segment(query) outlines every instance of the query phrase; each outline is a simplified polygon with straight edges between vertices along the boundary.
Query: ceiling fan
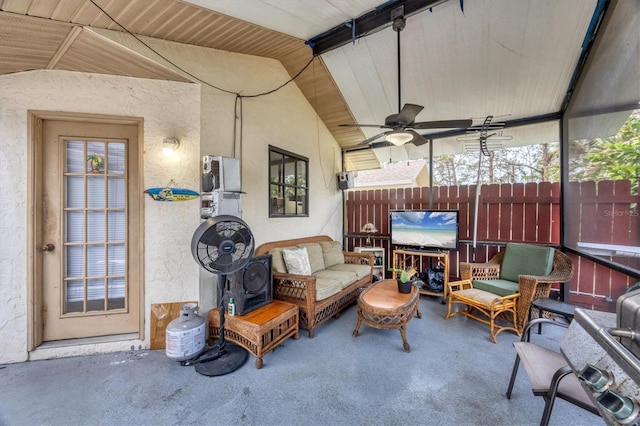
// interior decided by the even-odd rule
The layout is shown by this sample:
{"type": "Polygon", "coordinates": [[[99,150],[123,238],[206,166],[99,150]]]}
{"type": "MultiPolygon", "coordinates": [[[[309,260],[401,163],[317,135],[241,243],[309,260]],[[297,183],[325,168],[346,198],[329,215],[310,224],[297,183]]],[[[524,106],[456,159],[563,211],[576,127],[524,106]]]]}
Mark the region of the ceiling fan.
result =
{"type": "Polygon", "coordinates": [[[423,106],[407,103],[400,110],[401,100],[401,88],[400,33],[406,26],[406,21],[404,17],[404,4],[391,11],[392,27],[397,34],[398,92],[398,113],[389,115],[385,120],[384,125],[366,124],[341,124],[340,127],[373,127],[390,130],[385,131],[363,141],[358,145],[365,145],[370,144],[384,135],[386,142],[376,143],[376,147],[393,145],[400,146],[411,141],[416,147],[424,144],[429,141],[414,130],[429,129],[460,128],[466,128],[472,125],[472,119],[415,122],[415,118],[422,111],[423,106]]]}

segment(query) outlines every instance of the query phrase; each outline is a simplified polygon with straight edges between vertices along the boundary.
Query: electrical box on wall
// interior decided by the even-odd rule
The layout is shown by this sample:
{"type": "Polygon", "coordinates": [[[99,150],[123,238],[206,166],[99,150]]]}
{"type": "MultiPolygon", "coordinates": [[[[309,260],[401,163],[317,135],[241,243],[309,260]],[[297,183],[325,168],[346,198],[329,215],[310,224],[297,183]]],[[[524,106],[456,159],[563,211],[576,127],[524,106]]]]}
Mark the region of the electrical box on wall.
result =
{"type": "Polygon", "coordinates": [[[206,155],[202,157],[203,168],[202,173],[201,212],[201,216],[202,220],[221,215],[229,215],[238,217],[242,217],[241,194],[240,165],[239,159],[227,157],[206,155]]]}
{"type": "Polygon", "coordinates": [[[213,191],[215,192],[202,193],[201,198],[201,218],[206,219],[221,215],[230,215],[242,218],[241,193],[235,192],[213,191]]]}
{"type": "Polygon", "coordinates": [[[350,189],[354,187],[354,177],[352,172],[339,172],[337,175],[338,189],[347,190],[345,189],[350,189]]]}
{"type": "Polygon", "coordinates": [[[203,161],[202,192],[224,191],[227,192],[241,192],[240,165],[239,159],[235,158],[218,156],[213,156],[205,155],[203,161]]]}

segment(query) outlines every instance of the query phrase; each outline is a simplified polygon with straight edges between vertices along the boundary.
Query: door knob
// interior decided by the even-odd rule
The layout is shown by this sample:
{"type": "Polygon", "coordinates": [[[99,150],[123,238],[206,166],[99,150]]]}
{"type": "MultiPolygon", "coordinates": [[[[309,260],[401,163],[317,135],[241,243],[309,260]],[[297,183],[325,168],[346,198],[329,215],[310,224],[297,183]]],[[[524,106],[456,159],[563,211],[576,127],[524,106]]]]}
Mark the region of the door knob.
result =
{"type": "Polygon", "coordinates": [[[42,247],[42,251],[53,251],[55,249],[55,245],[50,243],[48,244],[47,244],[42,247]]]}

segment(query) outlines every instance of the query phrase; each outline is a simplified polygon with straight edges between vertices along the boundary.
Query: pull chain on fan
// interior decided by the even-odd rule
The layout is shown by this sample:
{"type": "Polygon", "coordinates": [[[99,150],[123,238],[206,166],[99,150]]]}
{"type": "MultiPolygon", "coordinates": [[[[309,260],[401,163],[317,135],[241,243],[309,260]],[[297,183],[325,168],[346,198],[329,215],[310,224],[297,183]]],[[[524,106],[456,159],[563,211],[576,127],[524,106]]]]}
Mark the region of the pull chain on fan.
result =
{"type": "Polygon", "coordinates": [[[185,363],[185,365],[195,364],[195,368],[198,373],[208,376],[220,376],[234,371],[243,365],[248,358],[248,352],[243,348],[235,344],[226,342],[224,325],[225,321],[225,311],[224,294],[227,275],[238,271],[245,267],[253,256],[255,247],[254,237],[246,223],[237,217],[225,215],[210,218],[200,224],[192,237],[191,248],[193,257],[203,269],[218,275],[219,325],[219,338],[217,344],[207,350],[196,359],[185,363]],[[216,352],[213,356],[207,355],[216,352]]]}

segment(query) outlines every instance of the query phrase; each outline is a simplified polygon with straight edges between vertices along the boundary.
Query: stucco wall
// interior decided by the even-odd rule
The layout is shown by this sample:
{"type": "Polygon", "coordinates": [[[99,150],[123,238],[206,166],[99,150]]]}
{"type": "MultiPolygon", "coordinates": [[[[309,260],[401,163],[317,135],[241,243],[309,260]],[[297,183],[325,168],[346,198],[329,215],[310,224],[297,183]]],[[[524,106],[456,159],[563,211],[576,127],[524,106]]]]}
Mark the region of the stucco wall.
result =
{"type": "MultiPolygon", "coordinates": [[[[3,187],[12,189],[0,191],[0,204],[2,248],[0,252],[0,296],[6,303],[0,311],[0,363],[27,360],[27,197],[27,110],[47,110],[144,117],[144,188],[166,185],[172,178],[177,186],[197,189],[199,184],[200,106],[200,89],[196,84],[190,84],[58,71],[35,71],[0,77],[0,175],[3,187]],[[171,158],[162,154],[162,138],[174,135],[181,140],[180,148],[171,158]]],[[[150,303],[198,299],[198,268],[190,254],[190,239],[199,222],[198,201],[175,203],[156,202],[145,196],[144,207],[145,233],[144,244],[145,301],[144,305],[147,342],[150,303]]],[[[51,356],[109,350],[119,346],[113,343],[106,345],[48,351],[51,356]]],[[[145,345],[145,342],[128,342],[124,349],[134,344],[145,345]]]]}
{"type": "MultiPolygon", "coordinates": [[[[31,109],[135,116],[144,118],[144,187],[163,186],[173,179],[177,186],[199,189],[202,154],[235,156],[242,159],[243,217],[253,232],[257,243],[317,234],[326,234],[338,240],[342,239],[342,195],[336,188],[335,174],[340,170],[340,148],[294,83],[270,95],[242,100],[242,128],[237,121],[234,153],[234,121],[236,96],[202,85],[58,71],[36,71],[0,77],[0,175],[4,190],[0,192],[0,213],[3,219],[0,231],[0,294],[7,308],[0,309],[0,340],[3,344],[0,363],[21,361],[27,359],[27,201],[27,111],[31,109]],[[268,219],[268,147],[269,143],[309,158],[310,212],[309,218],[268,219]],[[173,158],[163,157],[161,140],[168,135],[181,139],[181,147],[173,158]]],[[[200,272],[190,253],[190,239],[199,221],[199,202],[165,203],[155,202],[145,197],[145,340],[62,348],[31,353],[31,359],[130,349],[131,345],[148,347],[150,307],[152,303],[198,299],[206,312],[212,302],[212,287],[199,278],[200,272]]],[[[153,47],[203,80],[225,89],[247,95],[271,90],[288,80],[289,76],[278,61],[149,39],[153,47]]]]}
{"type": "MultiPolygon", "coordinates": [[[[319,234],[326,234],[337,240],[342,241],[342,194],[337,190],[336,175],[341,169],[341,150],[333,137],[295,84],[291,83],[268,95],[252,97],[270,91],[288,81],[290,77],[279,61],[144,37],[140,38],[164,57],[207,84],[202,84],[201,151],[202,155],[238,156],[242,161],[243,218],[251,228],[258,244],[269,241],[319,234]],[[269,144],[309,158],[309,218],[268,219],[268,148],[269,144]],[[236,92],[245,97],[236,109],[236,92]],[[235,113],[243,119],[235,122],[235,113]],[[234,153],[234,122],[236,126],[234,153]]],[[[126,33],[99,29],[93,31],[191,78],[126,33]]]]}

